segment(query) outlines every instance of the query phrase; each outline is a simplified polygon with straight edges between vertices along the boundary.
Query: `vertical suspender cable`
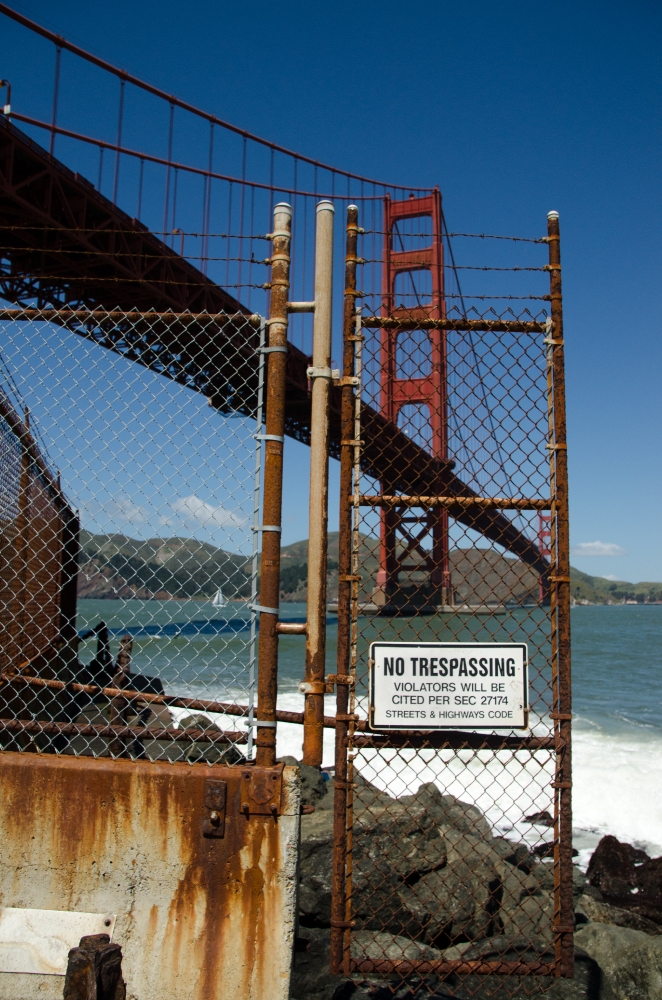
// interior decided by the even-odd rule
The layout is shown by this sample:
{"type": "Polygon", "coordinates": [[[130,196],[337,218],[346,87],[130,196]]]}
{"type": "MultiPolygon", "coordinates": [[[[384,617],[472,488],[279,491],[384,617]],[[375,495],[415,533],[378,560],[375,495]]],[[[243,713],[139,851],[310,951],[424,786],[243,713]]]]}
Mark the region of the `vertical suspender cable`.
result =
{"type": "Polygon", "coordinates": [[[50,155],[54,156],[55,140],[56,133],[55,128],[57,121],[57,117],[59,93],[61,55],[62,49],[58,45],[56,48],[56,59],[54,85],[52,116],[52,126],[50,142],[50,155]]]}
{"type": "Polygon", "coordinates": [[[167,158],[168,164],[166,172],[166,179],[164,203],[163,229],[164,241],[166,240],[166,235],[168,227],[168,216],[170,185],[170,177],[172,154],[174,115],[175,106],[171,103],[170,107],[169,126],[168,149],[167,158]]]}
{"type": "Polygon", "coordinates": [[[113,202],[117,205],[118,186],[119,182],[120,154],[119,147],[121,146],[122,134],[123,116],[125,89],[125,79],[120,80],[120,94],[118,118],[117,143],[117,148],[115,160],[114,180],[113,189],[113,202]]]}

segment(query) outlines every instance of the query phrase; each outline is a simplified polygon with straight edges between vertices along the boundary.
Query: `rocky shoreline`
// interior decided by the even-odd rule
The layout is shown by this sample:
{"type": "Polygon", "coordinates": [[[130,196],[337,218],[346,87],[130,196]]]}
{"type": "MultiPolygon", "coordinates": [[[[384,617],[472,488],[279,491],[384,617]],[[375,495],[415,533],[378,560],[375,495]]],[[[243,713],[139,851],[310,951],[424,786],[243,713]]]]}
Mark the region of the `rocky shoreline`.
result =
{"type": "MultiPolygon", "coordinates": [[[[422,785],[415,794],[394,799],[359,778],[355,804],[353,879],[355,929],[352,935],[355,957],[374,959],[552,960],[553,879],[550,861],[525,845],[492,835],[489,823],[476,807],[441,793],[434,784],[422,785]]],[[[573,866],[576,969],[574,980],[533,979],[452,975],[443,979],[386,977],[369,973],[349,979],[329,974],[333,808],[333,783],[312,768],[302,767],[303,802],[316,811],[302,816],[298,928],[291,991],[292,1000],[421,1000],[428,997],[524,997],[543,991],[554,1000],[662,1000],[662,859],[650,859],[644,852],[607,836],[601,840],[585,873],[573,866]]]]}

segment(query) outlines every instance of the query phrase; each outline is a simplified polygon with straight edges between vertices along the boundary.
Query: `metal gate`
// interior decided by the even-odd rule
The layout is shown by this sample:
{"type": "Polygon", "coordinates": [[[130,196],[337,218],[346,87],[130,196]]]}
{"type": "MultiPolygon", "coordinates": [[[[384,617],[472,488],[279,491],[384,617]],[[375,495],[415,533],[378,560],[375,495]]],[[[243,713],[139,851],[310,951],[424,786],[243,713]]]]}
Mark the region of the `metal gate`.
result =
{"type": "Polygon", "coordinates": [[[498,286],[490,272],[475,297],[463,292],[455,259],[445,262],[439,196],[385,204],[383,232],[363,233],[355,206],[348,211],[342,405],[335,810],[331,969],[356,977],[433,992],[444,979],[474,991],[479,981],[498,976],[501,990],[516,993],[522,976],[573,976],[570,749],[569,567],[563,340],[558,214],[549,214],[546,237],[478,244],[505,250],[493,267],[468,249],[466,271],[506,271],[520,285],[498,286]],[[401,684],[392,713],[395,729],[374,723],[369,702],[371,643],[522,643],[528,648],[529,686],[524,729],[509,726],[503,661],[487,649],[485,660],[415,659],[415,683],[401,684]],[[549,286],[532,295],[517,271],[549,273],[549,286]],[[370,264],[382,275],[382,287],[370,290],[370,264]],[[384,436],[385,423],[398,423],[400,435],[384,436]],[[528,251],[524,264],[505,253],[528,251]],[[444,272],[456,281],[444,289],[444,272]],[[547,246],[548,260],[535,258],[547,246]],[[357,283],[357,265],[366,265],[357,283]]]}

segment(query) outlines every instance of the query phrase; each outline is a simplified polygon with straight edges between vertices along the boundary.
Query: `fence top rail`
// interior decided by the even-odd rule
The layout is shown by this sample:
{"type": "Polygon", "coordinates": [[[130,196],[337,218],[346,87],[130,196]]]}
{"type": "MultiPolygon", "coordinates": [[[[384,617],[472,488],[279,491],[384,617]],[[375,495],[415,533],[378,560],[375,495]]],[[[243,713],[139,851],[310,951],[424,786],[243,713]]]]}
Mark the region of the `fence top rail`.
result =
{"type": "Polygon", "coordinates": [[[237,313],[224,313],[192,312],[123,310],[54,308],[9,308],[0,310],[0,321],[26,321],[89,320],[164,321],[176,323],[189,322],[212,322],[225,324],[238,323],[247,324],[257,329],[262,324],[262,318],[259,314],[237,313]]]}
{"type": "Polygon", "coordinates": [[[511,332],[544,333],[548,332],[548,321],[513,321],[480,319],[476,320],[448,318],[422,318],[388,316],[384,317],[370,315],[362,317],[361,321],[362,327],[378,329],[391,327],[401,330],[425,330],[432,329],[462,331],[491,332],[511,332]]]}
{"type": "Polygon", "coordinates": [[[552,501],[547,499],[529,498],[509,498],[497,497],[493,498],[452,496],[424,496],[390,495],[378,494],[380,495],[355,495],[350,497],[350,502],[362,506],[373,507],[390,506],[453,507],[489,509],[542,510],[552,510],[552,501]]]}

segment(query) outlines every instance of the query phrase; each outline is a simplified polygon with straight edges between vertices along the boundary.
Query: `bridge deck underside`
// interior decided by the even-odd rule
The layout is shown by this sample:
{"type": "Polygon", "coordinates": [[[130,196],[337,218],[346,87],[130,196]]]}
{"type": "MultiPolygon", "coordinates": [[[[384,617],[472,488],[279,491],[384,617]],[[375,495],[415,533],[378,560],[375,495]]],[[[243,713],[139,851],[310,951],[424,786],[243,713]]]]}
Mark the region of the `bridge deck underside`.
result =
{"type": "MultiPolygon", "coordinates": [[[[247,308],[102,195],[82,176],[73,172],[0,115],[0,297],[21,306],[153,312],[180,314],[144,324],[108,319],[75,324],[71,329],[103,346],[205,395],[220,412],[250,412],[255,408],[259,331],[247,308]],[[197,317],[202,313],[235,316],[222,324],[197,317]]],[[[436,460],[381,414],[365,405],[362,416],[362,464],[365,474],[391,484],[392,490],[419,496],[439,495],[469,497],[476,494],[453,473],[453,463],[436,460]]],[[[542,575],[549,567],[536,545],[500,513],[488,510],[463,512],[458,520],[521,559],[542,575]]],[[[304,443],[310,444],[310,390],[305,371],[311,360],[293,345],[288,344],[286,434],[304,443]]],[[[332,389],[330,411],[331,453],[338,458],[340,450],[340,390],[332,389]]]]}

